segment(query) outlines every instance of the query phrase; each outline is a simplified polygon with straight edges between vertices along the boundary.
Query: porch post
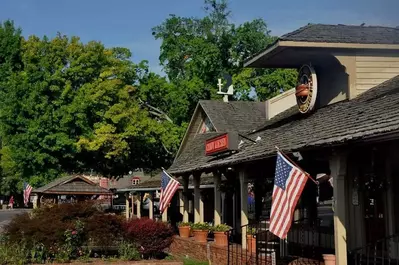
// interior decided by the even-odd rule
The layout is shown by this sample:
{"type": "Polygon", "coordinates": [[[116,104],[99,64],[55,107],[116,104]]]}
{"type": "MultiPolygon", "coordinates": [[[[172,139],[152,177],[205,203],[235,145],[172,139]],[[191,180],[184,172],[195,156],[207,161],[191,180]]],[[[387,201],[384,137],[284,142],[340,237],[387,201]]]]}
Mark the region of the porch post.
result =
{"type": "Polygon", "coordinates": [[[163,213],[162,214],[162,220],[163,222],[167,222],[168,220],[168,216],[167,211],[168,213],[168,208],[169,207],[165,208],[163,213]]]}
{"type": "Polygon", "coordinates": [[[221,213],[222,216],[221,221],[224,223],[226,223],[225,210],[225,194],[226,196],[225,192],[221,192],[221,202],[222,200],[221,206],[222,204],[221,213]]]}
{"type": "Polygon", "coordinates": [[[184,203],[183,192],[182,190],[178,190],[177,192],[179,197],[179,212],[183,217],[184,211],[184,203]]]}
{"type": "MultiPolygon", "coordinates": [[[[249,224],[248,223],[248,180],[246,172],[242,168],[239,172],[240,187],[241,205],[241,226],[249,224]]],[[[247,245],[246,242],[246,232],[247,232],[245,227],[243,227],[241,232],[242,234],[242,241],[241,239],[243,249],[246,249],[247,245]]]]}
{"type": "Polygon", "coordinates": [[[189,215],[188,213],[189,209],[188,192],[189,176],[184,176],[183,179],[183,203],[184,207],[183,216],[183,222],[188,222],[189,220],[189,215]]]}
{"type": "Polygon", "coordinates": [[[347,155],[343,153],[334,154],[330,161],[331,174],[333,178],[333,194],[334,216],[334,236],[335,246],[336,264],[343,265],[347,265],[347,243],[346,220],[346,201],[346,185],[347,163],[347,155]]]}
{"type": "Polygon", "coordinates": [[[132,193],[131,197],[132,211],[132,215],[131,215],[133,218],[134,214],[134,199],[135,197],[132,193]]]}
{"type": "Polygon", "coordinates": [[[221,178],[220,174],[215,172],[213,175],[214,175],[214,225],[218,225],[221,224],[221,193],[219,189],[220,184],[221,182],[221,178]]]}
{"type": "Polygon", "coordinates": [[[150,191],[149,194],[149,198],[148,196],[149,202],[149,219],[153,219],[154,218],[154,214],[153,207],[154,209],[153,198],[153,192],[150,191]]]}
{"type": "Polygon", "coordinates": [[[194,223],[201,222],[200,203],[201,198],[200,189],[200,175],[198,174],[196,174],[192,177],[194,177],[194,223]]]}
{"type": "Polygon", "coordinates": [[[137,200],[136,199],[137,214],[137,218],[141,218],[141,193],[138,193],[137,200]]]}
{"type": "Polygon", "coordinates": [[[127,193],[129,192],[125,193],[125,212],[126,220],[130,219],[129,218],[130,213],[129,204],[129,193],[127,193]]]}

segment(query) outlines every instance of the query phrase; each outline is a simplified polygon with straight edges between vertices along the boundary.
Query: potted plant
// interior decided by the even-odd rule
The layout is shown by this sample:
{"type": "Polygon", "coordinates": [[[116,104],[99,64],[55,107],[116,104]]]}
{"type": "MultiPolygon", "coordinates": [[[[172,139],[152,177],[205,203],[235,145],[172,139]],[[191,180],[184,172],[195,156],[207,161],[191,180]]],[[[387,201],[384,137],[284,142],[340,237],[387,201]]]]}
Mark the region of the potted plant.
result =
{"type": "Polygon", "coordinates": [[[190,233],[191,225],[189,222],[181,222],[178,224],[179,234],[181,238],[188,238],[190,237],[190,233]]]}
{"type": "Polygon", "coordinates": [[[221,224],[214,226],[212,229],[214,236],[215,241],[215,245],[222,246],[227,246],[228,244],[228,233],[231,229],[231,227],[225,224],[221,224]]]}
{"type": "Polygon", "coordinates": [[[247,235],[247,250],[253,253],[256,253],[256,236],[255,238],[256,233],[256,229],[254,228],[249,228],[248,226],[247,235]]]}
{"type": "Polygon", "coordinates": [[[336,256],[333,254],[323,254],[324,264],[327,265],[335,265],[336,263],[336,256]]]}
{"type": "Polygon", "coordinates": [[[200,223],[195,223],[192,225],[192,229],[195,240],[198,242],[206,243],[210,227],[209,224],[205,223],[202,223],[198,222],[200,223]]]}

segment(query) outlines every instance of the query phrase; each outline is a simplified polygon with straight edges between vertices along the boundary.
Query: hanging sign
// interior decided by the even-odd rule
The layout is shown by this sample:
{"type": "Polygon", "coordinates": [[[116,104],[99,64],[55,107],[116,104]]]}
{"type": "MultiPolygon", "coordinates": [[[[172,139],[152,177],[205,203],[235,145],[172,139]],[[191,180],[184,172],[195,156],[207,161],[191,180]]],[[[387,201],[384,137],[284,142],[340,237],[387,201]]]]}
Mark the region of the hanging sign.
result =
{"type": "Polygon", "coordinates": [[[317,76],[315,71],[313,67],[308,65],[303,65],[299,71],[297,84],[296,91],[296,97],[298,108],[301,113],[308,113],[314,109],[316,101],[317,95],[318,84],[317,83],[317,76]]]}
{"type": "Polygon", "coordinates": [[[205,145],[205,154],[208,156],[216,155],[227,152],[232,151],[234,151],[238,150],[238,135],[235,133],[226,133],[219,136],[206,140],[205,145]]]}

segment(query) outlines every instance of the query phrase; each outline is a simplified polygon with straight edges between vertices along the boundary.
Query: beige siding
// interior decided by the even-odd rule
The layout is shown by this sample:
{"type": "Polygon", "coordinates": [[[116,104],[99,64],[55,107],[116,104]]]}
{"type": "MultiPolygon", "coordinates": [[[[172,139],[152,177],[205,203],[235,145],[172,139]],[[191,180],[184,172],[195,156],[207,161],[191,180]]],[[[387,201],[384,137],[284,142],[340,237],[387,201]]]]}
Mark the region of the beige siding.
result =
{"type": "Polygon", "coordinates": [[[395,54],[391,54],[388,56],[356,56],[356,86],[357,94],[360,94],[369,89],[387,80],[399,75],[399,53],[395,54]]]}

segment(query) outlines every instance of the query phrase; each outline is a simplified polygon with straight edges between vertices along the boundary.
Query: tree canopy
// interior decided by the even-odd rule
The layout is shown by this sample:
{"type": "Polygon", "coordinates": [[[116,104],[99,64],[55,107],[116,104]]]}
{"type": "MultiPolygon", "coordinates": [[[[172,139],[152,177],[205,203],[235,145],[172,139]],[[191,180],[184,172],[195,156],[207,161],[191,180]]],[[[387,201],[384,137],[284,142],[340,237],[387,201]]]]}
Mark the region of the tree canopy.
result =
{"type": "Polygon", "coordinates": [[[198,100],[218,98],[216,82],[225,73],[232,75],[235,88],[234,100],[264,100],[294,86],[296,70],[266,69],[243,69],[243,61],[263,49],[275,40],[263,19],[256,19],[237,26],[229,20],[230,13],[226,1],[205,0],[206,15],[200,18],[171,15],[162,23],[152,29],[154,37],[162,41],[159,60],[167,76],[163,77],[149,71],[146,61],[136,63],[131,60],[131,51],[122,47],[105,48],[100,42],[92,41],[84,44],[78,37],[59,34],[53,38],[32,36],[28,38],[21,37],[22,31],[14,26],[13,22],[7,21],[0,25],[0,135],[1,139],[0,162],[0,192],[15,192],[21,188],[23,180],[34,186],[42,185],[66,173],[77,173],[93,170],[105,176],[120,176],[136,168],[152,170],[170,166],[198,100]]]}

